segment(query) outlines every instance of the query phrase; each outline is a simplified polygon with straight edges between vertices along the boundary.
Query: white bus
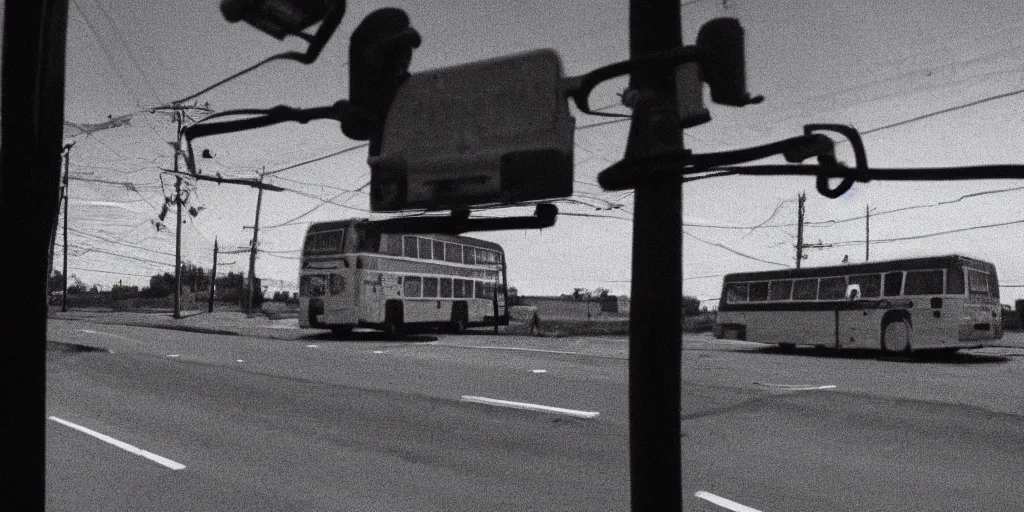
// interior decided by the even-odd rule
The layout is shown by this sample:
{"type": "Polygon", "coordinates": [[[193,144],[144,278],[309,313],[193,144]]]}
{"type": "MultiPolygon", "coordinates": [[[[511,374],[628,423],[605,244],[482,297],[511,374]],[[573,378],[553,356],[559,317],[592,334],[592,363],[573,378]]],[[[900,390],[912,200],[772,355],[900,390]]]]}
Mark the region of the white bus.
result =
{"type": "Polygon", "coordinates": [[[299,275],[300,327],[330,329],[340,336],[357,327],[375,328],[395,337],[414,328],[445,327],[456,334],[471,326],[508,325],[505,257],[500,246],[491,242],[467,237],[436,234],[404,234],[382,233],[378,224],[366,219],[349,219],[341,221],[314,223],[308,229],[302,252],[299,275]]]}
{"type": "Polygon", "coordinates": [[[908,352],[912,350],[977,348],[1003,336],[997,274],[994,264],[960,255],[948,255],[835,266],[730,274],[725,277],[714,332],[716,337],[779,345],[786,350],[798,345],[844,348],[880,349],[891,352],[908,352]]]}

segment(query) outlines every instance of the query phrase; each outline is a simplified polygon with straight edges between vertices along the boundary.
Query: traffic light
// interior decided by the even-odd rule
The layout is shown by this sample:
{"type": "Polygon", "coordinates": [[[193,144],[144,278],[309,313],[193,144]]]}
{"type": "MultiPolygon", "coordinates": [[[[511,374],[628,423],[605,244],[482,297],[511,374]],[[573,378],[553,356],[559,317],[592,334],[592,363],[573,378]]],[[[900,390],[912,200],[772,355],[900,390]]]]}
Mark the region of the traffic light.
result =
{"type": "Polygon", "coordinates": [[[764,98],[760,96],[752,97],[746,88],[744,44],[744,31],[738,20],[733,18],[717,18],[706,23],[699,29],[696,46],[700,49],[700,68],[702,79],[709,85],[712,101],[719,104],[741,107],[749,104],[760,103],[764,98]]]}
{"type": "Polygon", "coordinates": [[[408,70],[413,50],[421,45],[421,38],[418,32],[411,27],[409,17],[403,10],[396,8],[383,8],[370,13],[355,29],[350,39],[349,56],[350,78],[349,93],[350,111],[342,126],[343,133],[350,139],[370,141],[369,155],[373,156],[379,153],[381,133],[390,106],[398,89],[409,76],[408,70]]]}

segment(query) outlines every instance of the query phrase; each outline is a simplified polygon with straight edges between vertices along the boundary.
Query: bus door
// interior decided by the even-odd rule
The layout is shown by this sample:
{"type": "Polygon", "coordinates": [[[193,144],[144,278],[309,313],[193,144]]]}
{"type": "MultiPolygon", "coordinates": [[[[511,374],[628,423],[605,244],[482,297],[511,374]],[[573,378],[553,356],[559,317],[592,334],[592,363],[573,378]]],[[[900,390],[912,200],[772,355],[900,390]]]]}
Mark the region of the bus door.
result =
{"type": "Polygon", "coordinates": [[[839,307],[836,313],[836,340],[837,348],[871,348],[876,349],[880,347],[880,329],[881,319],[885,310],[878,306],[879,301],[874,298],[862,298],[860,284],[851,284],[847,286],[846,299],[839,307]]]}
{"type": "Polygon", "coordinates": [[[357,280],[354,257],[342,256],[336,269],[331,270],[327,284],[328,294],[325,300],[325,312],[324,316],[328,324],[339,324],[354,325],[359,321],[359,304],[357,300],[360,288],[360,284],[357,280]]]}

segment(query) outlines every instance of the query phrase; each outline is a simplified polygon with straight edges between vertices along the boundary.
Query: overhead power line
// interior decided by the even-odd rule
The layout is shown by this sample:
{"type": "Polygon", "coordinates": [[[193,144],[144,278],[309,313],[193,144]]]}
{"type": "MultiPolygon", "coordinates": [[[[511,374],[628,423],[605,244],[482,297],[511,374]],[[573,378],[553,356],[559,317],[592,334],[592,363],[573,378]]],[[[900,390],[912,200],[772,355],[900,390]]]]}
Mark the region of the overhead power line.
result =
{"type": "MultiPolygon", "coordinates": [[[[921,239],[968,231],[1012,225],[1020,224],[1024,223],[1024,219],[1020,219],[1013,221],[960,228],[924,234],[885,239],[875,239],[870,241],[873,243],[883,243],[904,241],[921,239]]],[[[833,243],[834,246],[862,245],[866,241],[861,240],[857,241],[848,241],[833,243]]]]}
{"type": "Polygon", "coordinates": [[[789,265],[772,261],[762,259],[743,253],[723,244],[706,240],[705,240],[692,234],[683,229],[683,234],[703,243],[720,248],[739,256],[756,261],[783,267],[789,267],[789,265]]]}
{"type": "Polygon", "coordinates": [[[991,96],[967,103],[921,115],[908,119],[881,126],[860,132],[862,136],[916,122],[955,111],[968,108],[989,102],[1017,95],[1024,94],[1024,89],[1017,90],[991,96]]]}
{"type": "Polygon", "coordinates": [[[362,143],[325,155],[308,160],[279,169],[263,173],[264,177],[273,175],[281,172],[327,159],[358,149],[368,147],[369,143],[362,143]]]}

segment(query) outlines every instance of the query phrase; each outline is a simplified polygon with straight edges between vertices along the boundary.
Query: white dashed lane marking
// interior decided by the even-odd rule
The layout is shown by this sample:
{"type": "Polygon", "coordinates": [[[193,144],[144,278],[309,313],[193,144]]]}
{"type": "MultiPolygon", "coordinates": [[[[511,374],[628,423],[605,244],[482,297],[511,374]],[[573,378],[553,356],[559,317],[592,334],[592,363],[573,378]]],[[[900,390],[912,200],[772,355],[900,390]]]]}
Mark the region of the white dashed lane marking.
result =
{"type": "Polygon", "coordinates": [[[54,416],[49,416],[50,420],[61,424],[89,435],[93,437],[122,449],[150,460],[173,470],[180,470],[185,468],[184,465],[172,460],[142,449],[85,427],[54,416]]]}
{"type": "Polygon", "coordinates": [[[598,416],[600,412],[595,412],[576,410],[530,403],[518,402],[475,396],[461,396],[462,401],[501,407],[505,407],[549,413],[566,415],[580,418],[591,419],[598,416]]]}
{"type": "Polygon", "coordinates": [[[753,508],[728,499],[705,491],[699,491],[695,493],[695,497],[705,500],[735,512],[761,512],[758,510],[753,508]]]}

